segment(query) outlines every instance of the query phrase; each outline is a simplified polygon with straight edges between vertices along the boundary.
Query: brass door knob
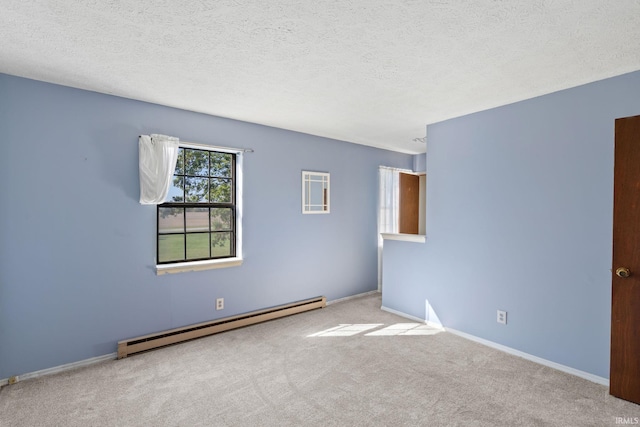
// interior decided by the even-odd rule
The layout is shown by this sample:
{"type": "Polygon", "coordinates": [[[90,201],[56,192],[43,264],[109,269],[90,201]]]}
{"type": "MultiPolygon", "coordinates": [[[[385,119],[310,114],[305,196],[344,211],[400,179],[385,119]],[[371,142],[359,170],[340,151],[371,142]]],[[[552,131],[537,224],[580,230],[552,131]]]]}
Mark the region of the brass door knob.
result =
{"type": "Polygon", "coordinates": [[[620,267],[616,269],[615,274],[620,277],[622,278],[626,278],[630,276],[630,271],[628,268],[622,267],[620,267]]]}

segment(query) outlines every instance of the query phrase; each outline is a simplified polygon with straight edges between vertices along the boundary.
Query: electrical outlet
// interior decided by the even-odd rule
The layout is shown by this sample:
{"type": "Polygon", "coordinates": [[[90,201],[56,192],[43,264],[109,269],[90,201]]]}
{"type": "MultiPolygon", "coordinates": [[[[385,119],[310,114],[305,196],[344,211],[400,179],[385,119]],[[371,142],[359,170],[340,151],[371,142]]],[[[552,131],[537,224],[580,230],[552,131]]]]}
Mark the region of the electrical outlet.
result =
{"type": "Polygon", "coordinates": [[[506,325],[507,323],[507,311],[497,310],[497,321],[498,323],[506,325]]]}
{"type": "Polygon", "coordinates": [[[216,301],[216,310],[223,310],[224,308],[224,298],[217,298],[216,301]]]}

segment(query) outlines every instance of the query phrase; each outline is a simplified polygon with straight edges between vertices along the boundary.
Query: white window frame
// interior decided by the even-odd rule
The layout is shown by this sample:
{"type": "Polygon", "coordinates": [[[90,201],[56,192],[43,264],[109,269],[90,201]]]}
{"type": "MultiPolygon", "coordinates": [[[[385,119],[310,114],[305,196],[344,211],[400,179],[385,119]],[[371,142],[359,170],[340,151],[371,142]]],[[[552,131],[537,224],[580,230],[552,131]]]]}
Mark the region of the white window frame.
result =
{"type": "Polygon", "coordinates": [[[208,260],[194,261],[166,264],[156,264],[156,273],[157,275],[223,268],[239,266],[243,264],[242,236],[243,190],[243,158],[245,150],[240,149],[185,142],[181,141],[178,147],[212,151],[231,153],[236,155],[235,187],[236,204],[235,202],[236,216],[236,256],[234,257],[208,260]]]}
{"type": "Polygon", "coordinates": [[[302,171],[302,214],[330,214],[330,174],[325,172],[302,171]],[[326,199],[322,205],[316,205],[304,202],[307,200],[311,201],[310,191],[311,187],[310,186],[312,182],[320,182],[326,185],[326,199]],[[320,210],[311,210],[311,206],[319,206],[325,208],[320,210]],[[319,176],[323,178],[320,180],[312,180],[310,176],[319,176]]]}

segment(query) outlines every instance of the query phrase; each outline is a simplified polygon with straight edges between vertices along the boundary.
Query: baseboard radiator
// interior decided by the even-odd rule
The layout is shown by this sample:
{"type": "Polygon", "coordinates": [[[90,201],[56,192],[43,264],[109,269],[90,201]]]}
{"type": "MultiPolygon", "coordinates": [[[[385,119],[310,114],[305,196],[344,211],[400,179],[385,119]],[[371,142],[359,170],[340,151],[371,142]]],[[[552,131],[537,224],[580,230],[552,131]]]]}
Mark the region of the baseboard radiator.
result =
{"type": "Polygon", "coordinates": [[[126,340],[119,341],[117,353],[119,360],[130,355],[173,344],[222,332],[271,320],[303,312],[326,307],[326,297],[317,297],[305,300],[239,315],[169,330],[126,340]]]}

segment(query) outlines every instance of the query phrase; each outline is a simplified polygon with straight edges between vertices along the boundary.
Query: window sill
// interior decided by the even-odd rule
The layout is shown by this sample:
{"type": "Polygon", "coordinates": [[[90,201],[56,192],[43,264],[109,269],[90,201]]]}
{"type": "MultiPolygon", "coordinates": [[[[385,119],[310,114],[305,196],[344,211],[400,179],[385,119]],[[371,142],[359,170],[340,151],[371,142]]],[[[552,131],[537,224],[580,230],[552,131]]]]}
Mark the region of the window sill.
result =
{"type": "Polygon", "coordinates": [[[395,240],[412,242],[421,243],[425,243],[426,239],[426,235],[414,234],[392,233],[381,233],[382,238],[386,240],[395,240]]]}
{"type": "Polygon", "coordinates": [[[217,260],[196,261],[170,264],[156,265],[156,271],[157,275],[179,273],[185,272],[198,271],[221,268],[233,267],[242,265],[243,259],[238,257],[233,258],[228,258],[217,260]]]}

